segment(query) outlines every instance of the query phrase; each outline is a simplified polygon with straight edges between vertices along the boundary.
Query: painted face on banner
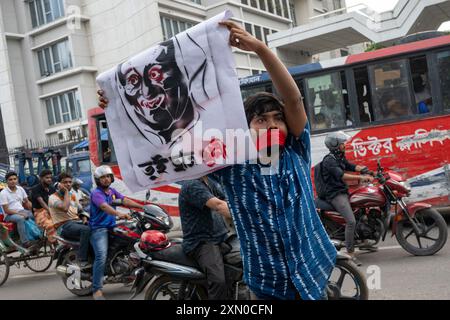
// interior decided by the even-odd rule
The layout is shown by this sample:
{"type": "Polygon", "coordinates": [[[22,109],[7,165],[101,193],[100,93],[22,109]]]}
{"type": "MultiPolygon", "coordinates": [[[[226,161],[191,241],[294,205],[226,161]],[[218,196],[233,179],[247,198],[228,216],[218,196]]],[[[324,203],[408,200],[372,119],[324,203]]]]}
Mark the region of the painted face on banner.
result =
{"type": "Polygon", "coordinates": [[[185,80],[176,62],[174,45],[173,41],[169,40],[160,44],[158,48],[159,54],[156,59],[145,66],[143,70],[138,70],[129,63],[119,65],[117,71],[117,82],[119,91],[126,101],[122,101],[127,113],[140,133],[150,141],[154,141],[155,137],[159,139],[162,144],[168,144],[174,140],[174,131],[183,132],[192,124],[196,116],[194,105],[189,96],[189,91],[185,80]]]}

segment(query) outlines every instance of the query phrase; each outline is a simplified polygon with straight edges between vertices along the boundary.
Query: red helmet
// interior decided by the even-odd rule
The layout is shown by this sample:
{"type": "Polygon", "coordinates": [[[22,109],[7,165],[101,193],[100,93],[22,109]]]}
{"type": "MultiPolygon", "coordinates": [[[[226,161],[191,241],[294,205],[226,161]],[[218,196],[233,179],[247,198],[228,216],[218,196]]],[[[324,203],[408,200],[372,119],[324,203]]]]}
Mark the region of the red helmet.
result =
{"type": "Polygon", "coordinates": [[[144,251],[152,251],[162,249],[168,246],[169,242],[167,235],[159,231],[155,230],[149,230],[142,233],[139,244],[140,249],[144,251]]]}

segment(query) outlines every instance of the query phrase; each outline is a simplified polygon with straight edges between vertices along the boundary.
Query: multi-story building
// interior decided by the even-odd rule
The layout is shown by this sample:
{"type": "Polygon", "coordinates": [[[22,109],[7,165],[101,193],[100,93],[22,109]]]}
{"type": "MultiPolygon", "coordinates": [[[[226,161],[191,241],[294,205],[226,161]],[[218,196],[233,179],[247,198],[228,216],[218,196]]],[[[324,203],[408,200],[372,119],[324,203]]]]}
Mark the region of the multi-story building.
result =
{"type": "MultiPolygon", "coordinates": [[[[234,19],[259,39],[267,42],[267,36],[278,31],[289,29],[299,24],[310,22],[310,17],[338,9],[344,5],[340,0],[55,0],[1,0],[0,5],[0,100],[2,125],[7,146],[11,148],[23,145],[29,140],[64,139],[73,136],[86,136],[87,119],[86,110],[97,104],[95,79],[97,75],[143,50],[227,9],[233,11],[234,19]]],[[[264,67],[255,54],[233,49],[237,66],[238,75],[242,77],[263,71],[264,67]]],[[[309,52],[295,52],[304,57],[305,62],[312,61],[309,52]]]]}

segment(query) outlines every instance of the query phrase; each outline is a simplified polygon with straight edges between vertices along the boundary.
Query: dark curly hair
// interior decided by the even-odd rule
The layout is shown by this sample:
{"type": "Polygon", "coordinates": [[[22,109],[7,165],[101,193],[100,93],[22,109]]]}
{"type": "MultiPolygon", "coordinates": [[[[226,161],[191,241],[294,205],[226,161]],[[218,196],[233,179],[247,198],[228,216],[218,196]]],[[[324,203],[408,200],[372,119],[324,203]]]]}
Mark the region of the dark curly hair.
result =
{"type": "Polygon", "coordinates": [[[58,182],[63,182],[61,181],[67,178],[73,179],[73,176],[70,174],[66,172],[62,172],[58,177],[58,182]]]}
{"type": "Polygon", "coordinates": [[[265,92],[261,92],[247,98],[244,103],[244,108],[248,124],[252,121],[254,117],[259,116],[265,113],[273,111],[281,111],[284,115],[284,105],[282,101],[277,98],[277,97],[270,93],[265,92]]]}
{"type": "Polygon", "coordinates": [[[48,169],[44,169],[44,171],[43,169],[39,175],[40,178],[43,178],[48,175],[53,175],[53,172],[52,171],[48,169]]]}
{"type": "Polygon", "coordinates": [[[14,176],[18,177],[18,174],[16,172],[12,171],[11,171],[7,173],[6,172],[5,178],[6,182],[10,177],[14,176]]]}

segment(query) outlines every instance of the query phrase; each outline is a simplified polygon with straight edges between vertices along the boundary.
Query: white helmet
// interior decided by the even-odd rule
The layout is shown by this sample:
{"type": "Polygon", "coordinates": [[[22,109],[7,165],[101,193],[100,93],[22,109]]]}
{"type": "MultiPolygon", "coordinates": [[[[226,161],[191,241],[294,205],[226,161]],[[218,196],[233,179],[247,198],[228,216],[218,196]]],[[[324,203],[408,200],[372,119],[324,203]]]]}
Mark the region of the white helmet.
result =
{"type": "Polygon", "coordinates": [[[335,151],[339,149],[339,145],[344,143],[351,139],[351,136],[348,135],[342,131],[336,131],[338,132],[333,132],[328,134],[325,139],[325,144],[327,148],[331,151],[335,151]]]}
{"type": "Polygon", "coordinates": [[[102,165],[102,166],[97,167],[94,172],[94,178],[97,185],[99,185],[99,179],[104,176],[106,175],[110,175],[111,177],[111,182],[114,182],[114,174],[111,168],[112,167],[110,167],[106,165],[102,165]]]}

